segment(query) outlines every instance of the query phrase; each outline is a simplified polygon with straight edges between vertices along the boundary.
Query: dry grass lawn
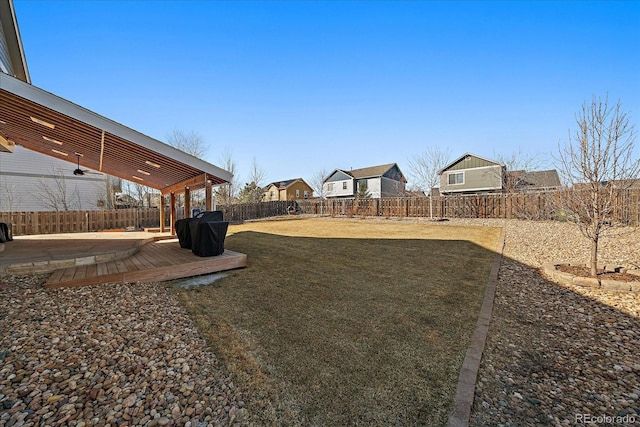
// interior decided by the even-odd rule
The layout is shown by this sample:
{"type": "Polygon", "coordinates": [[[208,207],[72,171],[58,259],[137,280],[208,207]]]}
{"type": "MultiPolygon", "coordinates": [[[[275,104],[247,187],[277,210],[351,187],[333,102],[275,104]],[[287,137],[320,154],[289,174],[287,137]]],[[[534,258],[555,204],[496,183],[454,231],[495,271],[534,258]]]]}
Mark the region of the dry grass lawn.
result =
{"type": "Polygon", "coordinates": [[[300,220],[255,222],[230,227],[225,247],[248,254],[249,265],[210,285],[188,290],[176,289],[217,356],[235,373],[240,386],[247,390],[246,402],[254,425],[293,425],[316,426],[341,425],[415,425],[436,426],[445,424],[451,410],[459,371],[478,313],[500,230],[486,227],[455,227],[432,224],[409,224],[398,221],[378,222],[359,220],[306,219],[300,220]]]}

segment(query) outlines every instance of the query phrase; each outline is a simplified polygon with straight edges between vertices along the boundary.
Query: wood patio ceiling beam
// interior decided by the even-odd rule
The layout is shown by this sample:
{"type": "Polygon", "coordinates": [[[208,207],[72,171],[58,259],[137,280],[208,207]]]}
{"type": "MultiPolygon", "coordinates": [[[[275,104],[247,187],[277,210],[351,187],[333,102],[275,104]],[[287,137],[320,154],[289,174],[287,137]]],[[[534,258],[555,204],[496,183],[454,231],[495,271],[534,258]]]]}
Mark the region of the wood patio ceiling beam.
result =
{"type": "Polygon", "coordinates": [[[139,183],[166,193],[166,188],[176,188],[194,180],[205,184],[201,176],[205,173],[215,186],[231,180],[231,173],[163,143],[94,113],[68,101],[0,72],[0,135],[30,150],[73,163],[77,161],[76,153],[81,153],[80,166],[98,171],[133,182],[139,183]]]}
{"type": "Polygon", "coordinates": [[[163,195],[174,193],[183,193],[187,188],[192,189],[196,189],[204,187],[208,178],[207,174],[202,174],[200,175],[183,181],[164,188],[161,191],[163,195]]]}

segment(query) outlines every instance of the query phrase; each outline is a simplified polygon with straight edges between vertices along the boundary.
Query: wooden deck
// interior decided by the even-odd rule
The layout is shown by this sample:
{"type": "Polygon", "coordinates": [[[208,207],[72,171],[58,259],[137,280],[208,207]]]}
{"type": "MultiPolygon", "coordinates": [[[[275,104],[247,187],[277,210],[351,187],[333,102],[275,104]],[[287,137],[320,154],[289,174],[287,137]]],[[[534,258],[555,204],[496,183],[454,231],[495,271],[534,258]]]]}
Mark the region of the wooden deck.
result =
{"type": "Polygon", "coordinates": [[[188,249],[181,248],[176,240],[160,240],[143,245],[139,251],[130,257],[118,260],[94,264],[71,267],[54,271],[44,286],[48,288],[71,287],[110,283],[164,281],[218,272],[247,266],[247,255],[226,249],[222,255],[211,257],[200,257],[195,255],[188,249]]]}

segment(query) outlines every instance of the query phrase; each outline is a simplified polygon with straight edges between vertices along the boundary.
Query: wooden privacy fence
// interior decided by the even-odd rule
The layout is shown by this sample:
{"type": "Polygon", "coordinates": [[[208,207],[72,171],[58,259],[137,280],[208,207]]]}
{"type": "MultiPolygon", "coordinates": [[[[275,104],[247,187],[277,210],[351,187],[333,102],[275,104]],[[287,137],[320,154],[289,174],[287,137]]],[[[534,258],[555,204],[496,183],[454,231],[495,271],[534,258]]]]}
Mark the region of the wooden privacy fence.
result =
{"type": "MultiPolygon", "coordinates": [[[[475,218],[547,220],[564,219],[563,212],[557,208],[559,193],[555,192],[442,196],[434,197],[430,201],[428,197],[368,199],[308,199],[292,201],[276,201],[242,204],[220,205],[216,208],[223,211],[224,219],[232,223],[240,223],[247,220],[286,215],[293,209],[305,214],[336,216],[370,216],[393,217],[475,218]]],[[[154,208],[82,211],[38,212],[0,212],[0,222],[12,223],[14,235],[65,233],[148,227],[159,227],[159,210],[154,208]]],[[[619,191],[616,197],[612,215],[614,222],[634,226],[640,225],[640,189],[619,191]]],[[[167,212],[165,225],[169,227],[169,216],[167,212]]]]}
{"type": "MultiPolygon", "coordinates": [[[[275,201],[251,203],[224,205],[217,205],[216,210],[222,211],[224,220],[233,223],[241,223],[247,220],[264,218],[285,215],[287,215],[290,207],[295,209],[297,205],[293,199],[288,201],[275,201]]],[[[165,226],[170,226],[169,209],[168,206],[165,210],[165,226]]],[[[178,208],[176,214],[178,220],[184,218],[184,209],[178,208]]]]}
{"type": "MultiPolygon", "coordinates": [[[[83,211],[53,211],[31,212],[0,212],[0,222],[12,223],[12,231],[14,236],[41,234],[86,232],[131,228],[135,229],[160,227],[160,217],[158,208],[139,208],[137,209],[99,210],[83,211]]],[[[296,201],[274,201],[260,203],[238,204],[226,206],[218,206],[217,209],[222,210],[225,220],[234,223],[240,223],[246,220],[287,215],[290,207],[296,208],[296,201]]],[[[165,226],[169,226],[169,215],[167,210],[165,226]]],[[[177,220],[184,215],[179,211],[177,220]]]]}
{"type": "Polygon", "coordinates": [[[23,235],[84,232],[119,229],[125,229],[132,226],[137,229],[145,227],[159,227],[159,210],[154,208],[141,208],[139,209],[98,210],[84,211],[53,211],[31,212],[0,212],[0,222],[11,223],[13,235],[23,235]]]}
{"type": "MultiPolygon", "coordinates": [[[[316,199],[298,200],[302,213],[335,216],[367,216],[400,217],[469,218],[550,220],[565,219],[562,209],[559,209],[559,192],[541,192],[469,195],[450,195],[433,197],[431,201],[428,197],[365,199],[316,199]]],[[[620,191],[617,195],[612,214],[613,222],[634,226],[640,225],[640,189],[620,191]]]]}
{"type": "Polygon", "coordinates": [[[291,206],[294,210],[296,206],[296,201],[291,200],[289,201],[275,201],[252,203],[225,205],[219,205],[216,209],[223,211],[224,220],[233,223],[240,223],[246,220],[264,218],[285,215],[289,214],[289,209],[291,206]]]}

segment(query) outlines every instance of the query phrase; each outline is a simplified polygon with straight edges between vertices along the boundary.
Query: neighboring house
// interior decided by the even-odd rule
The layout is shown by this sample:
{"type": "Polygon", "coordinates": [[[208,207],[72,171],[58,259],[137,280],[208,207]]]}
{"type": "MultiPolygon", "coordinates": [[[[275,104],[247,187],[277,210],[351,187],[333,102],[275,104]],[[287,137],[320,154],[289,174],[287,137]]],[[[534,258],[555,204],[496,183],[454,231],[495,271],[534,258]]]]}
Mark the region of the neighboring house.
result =
{"type": "Polygon", "coordinates": [[[440,176],[440,185],[439,189],[441,194],[500,192],[503,190],[503,182],[505,174],[505,166],[504,164],[469,153],[465,153],[438,172],[440,176]]]}
{"type": "Polygon", "coordinates": [[[523,170],[507,172],[507,182],[512,188],[515,191],[523,192],[528,191],[539,191],[560,189],[561,185],[559,176],[556,170],[536,171],[532,171],[528,172],[523,170]]]}
{"type": "Polygon", "coordinates": [[[401,196],[405,194],[406,179],[396,163],[388,164],[346,171],[347,170],[337,169],[327,176],[323,182],[323,188],[325,197],[330,198],[354,198],[360,189],[364,186],[372,198],[395,197],[401,196]]]}
{"type": "Polygon", "coordinates": [[[73,170],[77,167],[71,163],[32,151],[16,145],[12,154],[8,155],[0,155],[0,211],[7,212],[70,210],[89,210],[102,209],[106,208],[107,190],[107,176],[100,173],[87,173],[81,176],[74,175],[73,170]]]}
{"type": "Polygon", "coordinates": [[[434,187],[430,189],[429,196],[433,197],[437,197],[441,196],[440,190],[438,187],[434,187]]]}
{"type": "Polygon", "coordinates": [[[416,198],[420,197],[421,198],[427,197],[424,191],[422,190],[406,190],[404,195],[407,197],[416,198]]]}
{"type": "Polygon", "coordinates": [[[304,199],[313,197],[313,190],[304,180],[299,178],[282,181],[278,181],[271,183],[264,188],[264,194],[263,201],[270,201],[304,199]]]}

